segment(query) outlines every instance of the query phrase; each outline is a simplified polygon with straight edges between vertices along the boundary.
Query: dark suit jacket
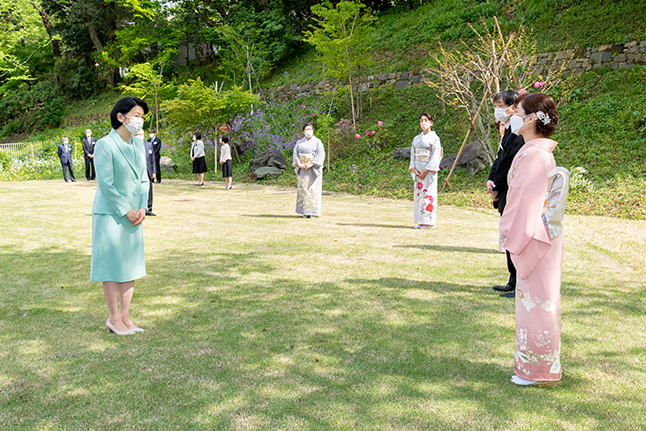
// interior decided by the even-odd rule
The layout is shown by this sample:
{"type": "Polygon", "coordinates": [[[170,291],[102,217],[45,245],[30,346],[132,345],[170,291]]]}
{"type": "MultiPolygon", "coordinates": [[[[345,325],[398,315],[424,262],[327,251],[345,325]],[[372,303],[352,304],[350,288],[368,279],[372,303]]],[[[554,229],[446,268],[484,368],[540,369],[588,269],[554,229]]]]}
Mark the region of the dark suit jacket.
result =
{"type": "Polygon", "coordinates": [[[65,152],[65,144],[61,143],[58,147],[58,156],[62,164],[72,163],[72,148],[70,144],[67,144],[67,152],[65,152]]]}
{"type": "Polygon", "coordinates": [[[84,153],[84,157],[88,159],[88,155],[93,155],[94,153],[94,147],[96,143],[96,138],[92,137],[88,138],[86,137],[82,139],[82,146],[84,153]]]}
{"type": "Polygon", "coordinates": [[[517,153],[524,144],[524,139],[521,135],[516,135],[511,132],[511,128],[507,128],[503,137],[501,144],[501,148],[498,153],[497,157],[492,166],[488,179],[494,182],[495,186],[494,191],[498,191],[498,209],[501,215],[506,204],[506,198],[508,189],[507,176],[514,158],[517,153]]]}
{"type": "Polygon", "coordinates": [[[159,160],[161,156],[160,153],[162,142],[158,137],[153,138],[155,139],[148,139],[147,142],[151,142],[153,146],[154,158],[159,160]]]}
{"type": "Polygon", "coordinates": [[[148,139],[144,144],[146,156],[146,162],[148,175],[151,180],[154,174],[157,174],[157,168],[154,162],[155,157],[154,154],[154,148],[152,143],[148,139]]]}

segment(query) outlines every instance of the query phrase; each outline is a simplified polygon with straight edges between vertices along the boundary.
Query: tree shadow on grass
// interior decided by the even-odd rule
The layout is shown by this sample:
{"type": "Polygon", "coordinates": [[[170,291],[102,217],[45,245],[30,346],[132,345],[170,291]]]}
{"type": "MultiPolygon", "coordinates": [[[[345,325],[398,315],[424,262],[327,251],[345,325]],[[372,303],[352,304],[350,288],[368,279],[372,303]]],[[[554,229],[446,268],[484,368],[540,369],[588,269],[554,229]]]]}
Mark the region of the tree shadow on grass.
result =
{"type": "Polygon", "coordinates": [[[384,228],[405,229],[412,229],[412,226],[402,225],[377,224],[359,223],[337,223],[337,225],[342,226],[354,226],[361,227],[380,228],[384,228]]]}
{"type": "Polygon", "coordinates": [[[285,215],[265,214],[243,214],[242,217],[261,218],[284,218],[291,219],[302,218],[303,216],[298,214],[290,215],[285,215]]]}
{"type": "MultiPolygon", "coordinates": [[[[19,312],[1,315],[0,336],[12,355],[0,356],[1,369],[8,378],[0,381],[0,403],[5,411],[4,424],[30,426],[46,422],[80,428],[139,427],[145,429],[338,429],[342,423],[344,429],[502,429],[512,426],[520,418],[537,420],[531,427],[551,428],[554,420],[573,427],[593,421],[601,427],[629,428],[640,420],[634,405],[644,405],[642,392],[600,394],[576,375],[584,375],[589,358],[581,353],[564,364],[565,378],[555,389],[519,388],[509,383],[513,361],[513,316],[508,303],[482,294],[482,285],[423,282],[401,278],[351,279],[320,283],[273,276],[279,267],[271,255],[254,252],[233,254],[180,252],[148,259],[149,276],[137,282],[133,311],[147,322],[146,333],[125,337],[108,335],[96,315],[105,316],[105,305],[98,283],[88,283],[89,256],[46,248],[24,253],[0,248],[0,269],[13,268],[14,272],[2,289],[12,291],[11,308],[3,301],[1,310],[15,309],[19,312]],[[28,293],[23,289],[30,279],[40,280],[28,293]],[[80,319],[93,320],[93,325],[75,325],[80,319]],[[538,410],[545,419],[535,419],[538,410]]],[[[628,361],[606,353],[620,375],[632,369],[628,361]]],[[[573,344],[564,336],[565,351],[573,344]]]]}
{"type": "Polygon", "coordinates": [[[501,255],[503,254],[496,250],[488,248],[465,247],[457,246],[429,245],[393,245],[393,248],[417,248],[423,250],[443,252],[471,253],[492,254],[501,255]]]}

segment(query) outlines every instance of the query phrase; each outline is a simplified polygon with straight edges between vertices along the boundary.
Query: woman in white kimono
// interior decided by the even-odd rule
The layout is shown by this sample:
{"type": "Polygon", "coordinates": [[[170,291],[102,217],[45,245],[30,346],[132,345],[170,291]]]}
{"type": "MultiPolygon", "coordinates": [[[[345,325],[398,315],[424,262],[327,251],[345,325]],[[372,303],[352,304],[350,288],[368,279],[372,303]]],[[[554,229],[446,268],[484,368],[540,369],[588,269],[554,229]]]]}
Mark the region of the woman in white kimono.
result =
{"type": "Polygon", "coordinates": [[[433,123],[432,115],[423,112],[420,116],[420,126],[423,132],[413,139],[409,169],[414,181],[414,220],[416,224],[415,229],[423,229],[434,228],[436,224],[437,196],[437,174],[439,170],[439,166],[443,153],[439,138],[435,132],[431,130],[433,123]]]}
{"type": "Polygon", "coordinates": [[[297,142],[294,148],[293,155],[293,164],[297,178],[297,195],[296,212],[306,218],[317,217],[321,215],[322,172],[325,156],[324,146],[320,140],[313,133],[313,128],[310,123],[306,123],[303,128],[304,137],[297,142]]]}

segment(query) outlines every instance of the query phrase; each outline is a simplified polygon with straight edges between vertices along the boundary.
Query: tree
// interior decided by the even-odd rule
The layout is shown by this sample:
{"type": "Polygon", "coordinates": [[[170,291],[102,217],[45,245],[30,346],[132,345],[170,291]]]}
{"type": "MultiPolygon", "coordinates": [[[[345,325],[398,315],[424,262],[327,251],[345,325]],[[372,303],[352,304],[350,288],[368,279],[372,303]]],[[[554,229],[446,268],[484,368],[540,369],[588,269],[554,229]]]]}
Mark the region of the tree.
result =
{"type": "Polygon", "coordinates": [[[249,111],[252,105],[259,103],[259,98],[252,93],[235,86],[230,91],[222,91],[210,86],[205,86],[202,80],[198,78],[178,87],[177,95],[174,99],[162,102],[161,107],[165,112],[168,119],[173,125],[185,130],[193,130],[198,126],[215,137],[221,125],[230,125],[236,117],[249,111]]]}
{"type": "Polygon", "coordinates": [[[159,128],[160,98],[164,98],[170,95],[175,90],[175,85],[168,83],[164,83],[163,74],[160,66],[160,72],[156,72],[151,64],[147,62],[145,63],[137,64],[132,67],[129,72],[129,77],[133,80],[128,84],[121,84],[119,87],[122,93],[136,96],[145,99],[153,98],[153,108],[151,114],[151,126],[154,120],[157,130],[159,128]]]}
{"type": "Polygon", "coordinates": [[[489,162],[493,163],[495,156],[491,141],[491,134],[495,120],[489,107],[491,96],[502,89],[528,89],[538,78],[543,86],[542,91],[549,91],[565,81],[565,67],[571,58],[565,58],[562,62],[553,63],[544,77],[535,75],[530,65],[537,52],[535,43],[530,40],[523,27],[504,38],[496,20],[496,28],[485,27],[484,32],[480,33],[470,26],[475,34],[475,40],[467,42],[461,41],[463,49],[448,52],[440,44],[440,55],[434,55],[436,64],[429,69],[432,79],[428,85],[436,89],[442,102],[465,110],[471,124],[470,129],[486,151],[489,162]]]}
{"type": "Polygon", "coordinates": [[[311,6],[312,13],[319,17],[313,18],[316,23],[313,31],[306,31],[304,40],[314,46],[319,53],[325,66],[325,75],[335,79],[348,80],[349,84],[353,127],[356,127],[356,117],[354,97],[355,78],[360,74],[361,66],[369,64],[371,60],[368,51],[369,34],[373,29],[373,24],[376,19],[365,5],[356,1],[341,1],[335,7],[328,0],[321,5],[311,6]]]}

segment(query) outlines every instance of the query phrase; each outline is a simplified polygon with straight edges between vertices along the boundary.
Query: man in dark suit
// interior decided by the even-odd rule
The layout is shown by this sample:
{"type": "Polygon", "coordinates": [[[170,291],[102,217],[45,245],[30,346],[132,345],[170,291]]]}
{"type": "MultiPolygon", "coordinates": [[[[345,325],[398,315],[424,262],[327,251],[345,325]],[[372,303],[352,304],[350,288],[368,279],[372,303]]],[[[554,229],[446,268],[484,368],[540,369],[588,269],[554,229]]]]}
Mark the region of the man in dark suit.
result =
{"type": "Polygon", "coordinates": [[[149,137],[150,139],[146,142],[150,142],[152,144],[154,156],[154,162],[156,170],[157,183],[161,183],[161,178],[160,161],[161,155],[160,153],[162,145],[162,141],[156,137],[156,130],[152,129],[149,132],[149,137]]]}
{"type": "Polygon", "coordinates": [[[72,160],[71,147],[69,143],[68,137],[62,137],[62,143],[58,147],[58,155],[63,171],[63,175],[66,183],[68,181],[66,169],[70,170],[69,171],[71,182],[75,182],[72,160]]]}
{"type": "MultiPolygon", "coordinates": [[[[514,103],[518,96],[518,92],[511,90],[505,90],[498,93],[494,96],[495,118],[505,125],[505,131],[498,152],[497,157],[492,166],[487,183],[487,188],[493,200],[493,206],[498,209],[501,216],[505,208],[508,189],[507,179],[507,175],[515,156],[524,143],[523,137],[512,132],[510,125],[510,119],[514,114],[516,109],[514,103]]],[[[493,286],[494,290],[502,292],[500,296],[511,298],[515,298],[516,276],[516,269],[511,259],[509,251],[506,251],[507,265],[510,276],[507,284],[503,286],[493,286]]]]}
{"type": "Polygon", "coordinates": [[[95,180],[95,171],[93,157],[94,159],[94,147],[96,143],[96,139],[92,137],[92,131],[88,128],[85,133],[86,133],[86,137],[82,139],[82,147],[84,152],[85,164],[85,175],[87,180],[95,180]]]}
{"type": "Polygon", "coordinates": [[[144,143],[145,148],[146,158],[147,171],[149,179],[149,189],[146,216],[153,216],[157,215],[152,212],[153,192],[153,182],[157,177],[157,164],[155,163],[154,150],[153,143],[149,140],[144,143]]]}

